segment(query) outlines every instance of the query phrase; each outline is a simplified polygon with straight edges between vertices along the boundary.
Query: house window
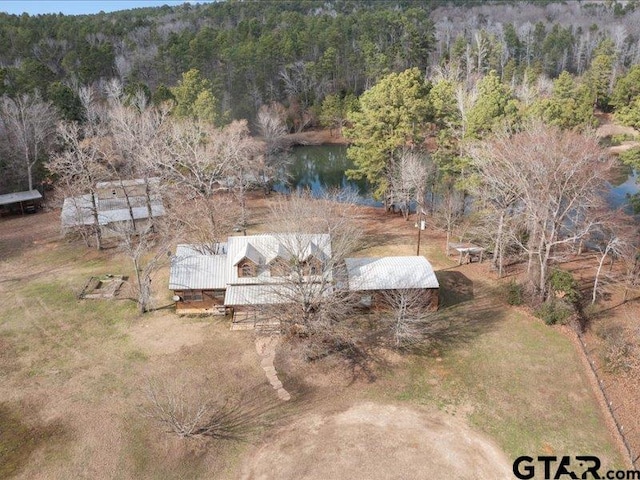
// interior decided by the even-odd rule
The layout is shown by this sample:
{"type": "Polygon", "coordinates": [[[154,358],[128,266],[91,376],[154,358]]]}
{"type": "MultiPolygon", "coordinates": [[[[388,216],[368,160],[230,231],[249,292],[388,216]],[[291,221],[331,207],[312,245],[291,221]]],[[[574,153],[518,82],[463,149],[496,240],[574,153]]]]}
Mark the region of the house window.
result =
{"type": "Polygon", "coordinates": [[[303,267],[303,271],[305,275],[318,275],[322,274],[322,263],[316,259],[312,259],[305,263],[303,267]]]}
{"type": "Polygon", "coordinates": [[[255,265],[249,262],[245,263],[243,263],[238,266],[238,276],[241,277],[254,277],[256,274],[256,270],[255,265]]]}
{"type": "Polygon", "coordinates": [[[184,291],[182,297],[184,302],[199,301],[203,301],[203,295],[201,290],[186,290],[188,291],[184,291]]]}

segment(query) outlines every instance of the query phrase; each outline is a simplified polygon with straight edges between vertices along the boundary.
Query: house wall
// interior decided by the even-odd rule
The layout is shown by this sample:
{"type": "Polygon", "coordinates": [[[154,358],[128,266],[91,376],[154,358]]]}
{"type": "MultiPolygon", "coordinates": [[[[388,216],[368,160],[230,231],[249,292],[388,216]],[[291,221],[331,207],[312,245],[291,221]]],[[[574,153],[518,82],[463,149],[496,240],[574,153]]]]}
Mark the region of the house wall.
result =
{"type": "Polygon", "coordinates": [[[175,290],[174,294],[181,297],[182,300],[176,302],[176,313],[203,313],[226,314],[228,310],[223,304],[224,301],[225,289],[219,289],[217,290],[175,290]]]}
{"type": "Polygon", "coordinates": [[[253,277],[257,276],[258,266],[252,261],[248,259],[244,259],[237,264],[237,273],[238,277],[253,277]]]}

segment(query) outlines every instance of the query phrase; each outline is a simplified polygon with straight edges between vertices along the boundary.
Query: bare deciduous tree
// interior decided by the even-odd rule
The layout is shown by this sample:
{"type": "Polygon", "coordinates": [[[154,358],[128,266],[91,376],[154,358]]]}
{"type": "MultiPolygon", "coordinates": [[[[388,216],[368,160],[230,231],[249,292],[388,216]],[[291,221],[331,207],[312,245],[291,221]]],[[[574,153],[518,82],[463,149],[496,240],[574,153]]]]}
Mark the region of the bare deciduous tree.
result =
{"type": "Polygon", "coordinates": [[[415,201],[416,207],[416,212],[423,213],[426,211],[426,192],[429,181],[435,174],[434,166],[423,153],[412,150],[402,150],[394,160],[390,168],[389,192],[391,197],[391,204],[399,205],[404,218],[408,219],[411,203],[415,201]]]}
{"type": "MultiPolygon", "coordinates": [[[[76,123],[61,123],[58,127],[58,134],[63,144],[64,149],[50,158],[46,165],[47,170],[57,177],[56,186],[62,196],[77,201],[84,195],[89,195],[89,214],[93,220],[86,230],[82,227],[82,231],[87,231],[95,237],[97,249],[102,249],[102,239],[99,214],[96,195],[96,183],[106,178],[107,172],[100,161],[99,139],[90,136],[86,130],[76,123]]],[[[81,205],[74,205],[79,217],[77,220],[80,225],[84,224],[84,211],[87,207],[83,201],[81,205]]]]}
{"type": "MultiPolygon", "coordinates": [[[[154,421],[171,433],[183,438],[204,437],[228,440],[241,440],[261,425],[268,424],[267,416],[280,406],[276,403],[271,404],[242,396],[235,399],[213,397],[201,392],[194,393],[192,385],[169,385],[167,382],[148,380],[143,390],[146,401],[141,410],[142,416],[154,421]]],[[[255,389],[251,389],[248,395],[255,396],[255,389]]]]}
{"type": "Polygon", "coordinates": [[[120,222],[108,226],[116,235],[118,239],[118,247],[132,262],[136,281],[135,288],[136,299],[139,313],[143,314],[149,312],[152,307],[152,282],[153,276],[157,271],[168,263],[173,245],[172,241],[177,232],[177,227],[168,221],[168,217],[164,216],[162,220],[156,219],[152,229],[150,224],[136,226],[132,221],[120,222]]]}
{"type": "Polygon", "coordinates": [[[384,316],[389,325],[393,340],[394,347],[399,349],[410,348],[415,345],[422,343],[427,339],[432,328],[434,313],[429,309],[430,300],[421,289],[399,289],[397,290],[387,290],[382,293],[382,300],[389,310],[384,316]]]}
{"type": "Polygon", "coordinates": [[[259,110],[257,115],[256,122],[259,132],[266,145],[266,154],[270,155],[282,149],[283,147],[283,138],[287,135],[288,131],[285,120],[286,116],[286,110],[281,104],[274,103],[267,105],[262,105],[259,110]]]}
{"type": "Polygon", "coordinates": [[[46,154],[54,137],[57,118],[55,111],[50,102],[44,102],[37,93],[35,94],[24,94],[14,99],[4,95],[0,102],[0,116],[10,140],[20,152],[23,167],[27,177],[29,191],[33,189],[33,170],[41,155],[46,154]]]}
{"type": "Polygon", "coordinates": [[[246,204],[247,191],[252,187],[264,184],[263,173],[264,159],[261,146],[255,139],[250,136],[247,122],[243,120],[233,122],[220,131],[213,137],[214,156],[224,165],[223,174],[238,202],[240,209],[239,225],[245,234],[248,223],[248,210],[246,204]]]}
{"type": "Polygon", "coordinates": [[[529,279],[541,299],[546,297],[550,262],[554,259],[560,245],[573,243],[588,234],[595,222],[590,212],[596,209],[603,197],[601,191],[605,185],[605,175],[610,167],[610,162],[594,135],[565,131],[534,122],[520,132],[510,135],[505,132],[477,145],[472,157],[496,164],[497,169],[502,169],[504,183],[510,185],[526,215],[528,238],[526,245],[521,245],[529,254],[529,279]]]}
{"type": "Polygon", "coordinates": [[[282,282],[274,288],[274,294],[280,297],[277,314],[282,324],[289,327],[296,325],[306,333],[330,329],[334,323],[344,319],[354,307],[354,299],[345,287],[347,278],[344,260],[356,250],[360,242],[361,233],[354,221],[355,207],[349,201],[339,202],[337,197],[329,195],[318,199],[313,198],[309,192],[300,192],[278,200],[272,207],[272,226],[278,239],[286,250],[291,259],[284,267],[282,282]],[[319,252],[314,263],[309,263],[309,251],[319,252]],[[317,241],[328,242],[320,245],[310,245],[317,241]],[[331,255],[321,255],[328,250],[331,255]],[[321,239],[318,234],[325,234],[321,239]]]}

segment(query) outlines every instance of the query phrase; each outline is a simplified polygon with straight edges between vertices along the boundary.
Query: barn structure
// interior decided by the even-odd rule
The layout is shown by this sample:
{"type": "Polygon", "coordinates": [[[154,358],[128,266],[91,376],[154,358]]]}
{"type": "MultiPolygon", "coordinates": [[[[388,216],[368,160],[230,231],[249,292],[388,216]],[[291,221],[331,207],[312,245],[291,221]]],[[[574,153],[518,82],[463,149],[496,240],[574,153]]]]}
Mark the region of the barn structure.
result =
{"type": "Polygon", "coordinates": [[[61,217],[63,233],[96,225],[96,218],[104,238],[116,235],[118,227],[133,222],[137,231],[143,231],[149,224],[151,218],[163,216],[165,212],[160,195],[155,193],[160,180],[153,178],[148,180],[140,179],[104,182],[97,183],[94,193],[75,197],[68,197],[64,199],[61,217]]]}
{"type": "Polygon", "coordinates": [[[207,313],[230,314],[233,320],[231,328],[243,328],[268,323],[271,319],[265,318],[264,311],[272,311],[277,305],[289,303],[296,293],[290,279],[293,264],[299,266],[298,273],[311,291],[316,287],[321,295],[333,289],[345,288],[361,296],[361,306],[368,308],[386,308],[383,299],[386,292],[403,289],[417,291],[424,295],[426,309],[437,310],[439,285],[431,264],[422,256],[404,257],[356,258],[345,259],[349,281],[335,286],[332,269],[327,267],[331,254],[331,238],[325,234],[282,234],[275,235],[231,236],[212,253],[196,245],[178,245],[171,264],[169,287],[174,292],[177,313],[207,313]]]}

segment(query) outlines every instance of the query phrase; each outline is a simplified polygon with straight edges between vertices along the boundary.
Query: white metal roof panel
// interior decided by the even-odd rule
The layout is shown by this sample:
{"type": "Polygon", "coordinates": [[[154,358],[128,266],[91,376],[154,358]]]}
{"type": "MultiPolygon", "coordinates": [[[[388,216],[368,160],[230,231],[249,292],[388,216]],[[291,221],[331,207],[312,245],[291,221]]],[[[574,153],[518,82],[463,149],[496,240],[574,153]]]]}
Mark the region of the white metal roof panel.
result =
{"type": "Polygon", "coordinates": [[[371,290],[414,289],[433,288],[439,288],[439,284],[431,265],[423,256],[407,256],[403,257],[345,258],[349,281],[349,289],[354,291],[371,290]]]}
{"type": "Polygon", "coordinates": [[[270,282],[267,268],[259,268],[258,277],[238,277],[237,268],[233,267],[245,256],[248,243],[261,255],[259,267],[264,267],[277,256],[288,258],[295,255],[304,260],[312,250],[321,260],[331,258],[331,247],[330,234],[267,234],[263,235],[241,236],[232,236],[228,238],[228,257],[232,263],[229,266],[228,279],[229,283],[236,284],[244,283],[248,284],[270,282]]]}
{"type": "Polygon", "coordinates": [[[0,195],[0,205],[6,205],[26,201],[42,199],[42,196],[38,190],[31,190],[6,194],[0,195]]]}
{"type": "MultiPolygon", "coordinates": [[[[92,213],[93,209],[91,199],[91,194],[87,194],[79,197],[69,197],[64,199],[61,217],[62,227],[72,227],[82,225],[93,225],[95,221],[92,213]]],[[[127,221],[131,220],[131,215],[128,208],[106,209],[102,209],[98,201],[98,223],[101,225],[108,225],[109,223],[127,221]]],[[[134,220],[149,218],[146,202],[143,206],[136,206],[132,208],[133,216],[134,220]]],[[[161,202],[157,201],[151,205],[152,217],[159,217],[165,215],[165,209],[161,202]]]]}
{"type": "Polygon", "coordinates": [[[290,302],[282,285],[229,285],[226,290],[224,302],[225,306],[247,306],[264,305],[285,304],[290,302]]]}
{"type": "Polygon", "coordinates": [[[176,255],[172,257],[170,270],[169,289],[173,290],[190,289],[224,289],[227,285],[227,256],[224,254],[217,255],[200,253],[195,246],[182,244],[177,246],[176,255]]]}

